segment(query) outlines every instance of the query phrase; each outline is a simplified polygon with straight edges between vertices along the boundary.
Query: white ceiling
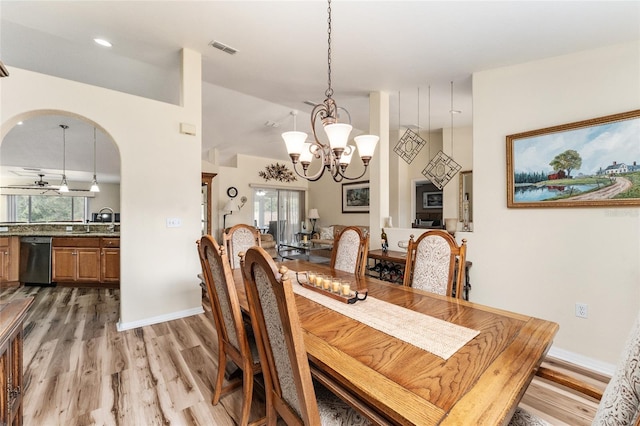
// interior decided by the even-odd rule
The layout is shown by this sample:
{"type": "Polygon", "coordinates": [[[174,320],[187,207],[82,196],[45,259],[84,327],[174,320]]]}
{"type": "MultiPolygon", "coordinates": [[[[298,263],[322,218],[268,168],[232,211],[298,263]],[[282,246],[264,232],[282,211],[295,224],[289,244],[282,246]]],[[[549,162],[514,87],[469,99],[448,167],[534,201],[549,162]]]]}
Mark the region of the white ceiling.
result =
{"type": "MultiPolygon", "coordinates": [[[[179,52],[184,46],[203,54],[203,156],[215,147],[223,163],[237,152],[282,159],[288,158],[279,133],[292,129],[291,110],[299,110],[298,129],[310,133],[308,121],[311,108],[302,101],[322,102],[327,82],[327,3],[323,1],[1,1],[0,58],[6,64],[174,103],[179,101],[179,52]],[[239,50],[233,57],[207,46],[214,39],[239,50]],[[113,48],[98,47],[92,40],[98,36],[112,41],[113,48]]],[[[381,90],[390,92],[391,129],[398,129],[398,116],[402,126],[417,125],[434,129],[450,126],[450,81],[454,82],[453,108],[463,112],[455,115],[454,126],[472,125],[471,74],[475,72],[640,39],[640,2],[590,1],[498,1],[494,2],[476,1],[358,1],[336,0],[332,5],[332,81],[337,103],[350,111],[356,134],[368,131],[368,93],[381,90]],[[427,86],[431,86],[431,111],[428,115],[427,86]]],[[[20,150],[22,157],[11,159],[11,165],[41,167],[56,154],[32,146],[20,150]]],[[[60,142],[59,123],[48,122],[51,134],[39,139],[13,131],[6,138],[22,138],[16,144],[40,143],[43,138],[53,145],[60,142]]],[[[67,161],[80,169],[92,169],[91,147],[82,154],[90,157],[67,161]]],[[[108,175],[118,171],[111,164],[99,164],[108,175]]],[[[3,142],[1,164],[8,165],[3,142]]]]}

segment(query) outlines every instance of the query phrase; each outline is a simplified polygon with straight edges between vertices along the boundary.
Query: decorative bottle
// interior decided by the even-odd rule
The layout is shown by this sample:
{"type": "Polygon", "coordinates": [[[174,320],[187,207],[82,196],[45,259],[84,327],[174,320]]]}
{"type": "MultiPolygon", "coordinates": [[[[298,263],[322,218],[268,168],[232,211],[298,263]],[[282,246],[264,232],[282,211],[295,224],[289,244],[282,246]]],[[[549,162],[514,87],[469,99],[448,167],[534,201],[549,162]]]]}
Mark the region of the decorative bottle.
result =
{"type": "Polygon", "coordinates": [[[382,228],[381,239],[382,250],[385,254],[387,252],[388,248],[388,241],[386,233],[384,230],[384,228],[382,228]]]}

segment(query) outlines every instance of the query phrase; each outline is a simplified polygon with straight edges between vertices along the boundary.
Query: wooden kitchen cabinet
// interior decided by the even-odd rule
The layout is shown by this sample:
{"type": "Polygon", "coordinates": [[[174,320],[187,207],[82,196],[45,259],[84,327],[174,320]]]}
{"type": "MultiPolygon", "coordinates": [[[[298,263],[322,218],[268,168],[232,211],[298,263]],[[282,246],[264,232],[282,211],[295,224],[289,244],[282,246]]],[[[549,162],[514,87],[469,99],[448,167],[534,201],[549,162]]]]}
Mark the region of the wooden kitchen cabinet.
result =
{"type": "Polygon", "coordinates": [[[0,281],[3,285],[12,284],[19,284],[19,237],[12,236],[10,237],[0,237],[0,281]]]}
{"type": "Polygon", "coordinates": [[[98,284],[119,282],[119,248],[114,249],[118,251],[117,256],[113,253],[103,253],[103,240],[115,240],[115,238],[85,237],[59,237],[52,240],[52,280],[58,283],[69,284],[98,284]],[[117,277],[114,271],[115,256],[117,259],[117,277]]]}
{"type": "Polygon", "coordinates": [[[118,283],[120,280],[120,238],[102,238],[101,245],[101,273],[100,280],[104,283],[118,283]]]}
{"type": "Polygon", "coordinates": [[[0,425],[22,426],[22,407],[24,387],[23,380],[23,323],[29,308],[33,302],[33,298],[27,298],[0,305],[0,425]]]}

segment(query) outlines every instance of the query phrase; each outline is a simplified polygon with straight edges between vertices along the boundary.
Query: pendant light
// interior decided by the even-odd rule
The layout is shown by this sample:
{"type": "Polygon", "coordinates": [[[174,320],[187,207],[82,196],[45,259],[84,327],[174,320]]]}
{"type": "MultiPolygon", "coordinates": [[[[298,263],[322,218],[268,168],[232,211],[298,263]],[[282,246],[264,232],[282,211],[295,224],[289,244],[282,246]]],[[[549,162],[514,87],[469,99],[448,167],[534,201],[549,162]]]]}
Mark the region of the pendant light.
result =
{"type": "Polygon", "coordinates": [[[62,127],[63,135],[63,169],[62,180],[61,185],[59,189],[59,192],[69,192],[69,189],[66,176],[66,129],[68,129],[68,125],[60,124],[61,129],[62,127]]]}
{"type": "Polygon", "coordinates": [[[98,185],[96,174],[96,129],[94,125],[94,142],[93,161],[94,159],[93,175],[92,186],[91,184],[90,192],[100,192],[100,189],[98,185]]]}
{"type": "Polygon", "coordinates": [[[359,179],[365,174],[380,137],[373,135],[361,135],[354,138],[356,146],[348,145],[349,136],[352,129],[350,115],[346,109],[338,106],[332,97],[333,91],[331,77],[331,38],[332,32],[331,19],[331,0],[328,0],[328,35],[327,64],[328,86],[325,92],[326,99],[320,104],[315,105],[311,113],[311,126],[313,134],[313,140],[309,143],[305,142],[307,137],[306,133],[296,131],[283,133],[282,135],[295,172],[299,176],[310,181],[318,181],[327,170],[335,182],[359,179]],[[363,172],[358,176],[347,176],[346,171],[356,147],[364,166],[363,172]],[[319,140],[316,130],[316,122],[319,118],[329,142],[325,144],[319,140]],[[310,176],[306,174],[313,158],[319,159],[320,167],[317,173],[310,176]],[[344,111],[349,119],[349,124],[338,122],[338,110],[344,111]],[[296,168],[299,162],[302,167],[302,173],[296,168]]]}

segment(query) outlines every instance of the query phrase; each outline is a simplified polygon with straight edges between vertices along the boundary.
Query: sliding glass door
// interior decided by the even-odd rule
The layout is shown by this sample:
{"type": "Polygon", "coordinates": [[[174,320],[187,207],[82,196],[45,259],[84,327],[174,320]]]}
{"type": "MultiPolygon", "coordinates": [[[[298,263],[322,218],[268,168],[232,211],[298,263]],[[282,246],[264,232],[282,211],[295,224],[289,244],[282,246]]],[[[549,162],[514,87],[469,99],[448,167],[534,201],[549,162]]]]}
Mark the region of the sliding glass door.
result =
{"type": "Polygon", "coordinates": [[[254,225],[259,228],[262,232],[272,234],[278,243],[285,242],[292,242],[297,239],[297,235],[301,230],[302,225],[304,218],[305,204],[305,191],[268,188],[254,188],[254,225]]]}

